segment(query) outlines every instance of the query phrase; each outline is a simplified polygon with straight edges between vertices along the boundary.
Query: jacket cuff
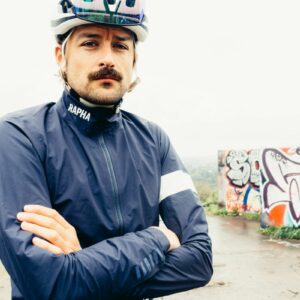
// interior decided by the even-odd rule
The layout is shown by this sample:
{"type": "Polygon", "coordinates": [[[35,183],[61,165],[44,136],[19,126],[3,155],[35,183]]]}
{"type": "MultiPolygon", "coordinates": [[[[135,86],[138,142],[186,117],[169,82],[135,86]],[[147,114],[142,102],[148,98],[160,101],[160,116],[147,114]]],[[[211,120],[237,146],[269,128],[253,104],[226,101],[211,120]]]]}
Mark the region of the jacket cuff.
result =
{"type": "Polygon", "coordinates": [[[158,242],[163,253],[166,254],[168,251],[170,247],[170,243],[168,239],[165,234],[158,229],[154,228],[156,227],[152,227],[147,229],[146,229],[158,242]]]}

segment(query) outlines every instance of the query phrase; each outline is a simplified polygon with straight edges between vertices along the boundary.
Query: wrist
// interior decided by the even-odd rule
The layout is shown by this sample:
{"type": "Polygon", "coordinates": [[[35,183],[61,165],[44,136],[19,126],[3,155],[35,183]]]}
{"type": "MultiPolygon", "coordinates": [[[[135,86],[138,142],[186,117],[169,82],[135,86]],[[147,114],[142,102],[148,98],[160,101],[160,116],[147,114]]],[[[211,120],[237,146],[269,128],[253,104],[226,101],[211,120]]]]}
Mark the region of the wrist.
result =
{"type": "Polygon", "coordinates": [[[155,236],[156,239],[159,243],[163,252],[166,254],[169,251],[170,247],[170,241],[166,235],[161,231],[159,227],[152,226],[147,229],[146,230],[151,233],[151,234],[155,236]]]}

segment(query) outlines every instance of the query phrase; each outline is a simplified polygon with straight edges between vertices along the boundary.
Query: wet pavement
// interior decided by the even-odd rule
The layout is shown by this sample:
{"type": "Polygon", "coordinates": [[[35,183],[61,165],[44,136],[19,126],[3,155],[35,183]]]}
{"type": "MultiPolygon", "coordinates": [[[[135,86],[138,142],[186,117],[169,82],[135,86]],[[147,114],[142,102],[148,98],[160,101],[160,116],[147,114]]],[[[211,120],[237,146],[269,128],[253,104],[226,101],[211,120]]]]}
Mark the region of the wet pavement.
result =
{"type": "Polygon", "coordinates": [[[270,299],[274,300],[295,299],[300,299],[300,241],[292,243],[282,241],[278,242],[265,237],[258,233],[259,223],[231,217],[209,217],[210,233],[213,241],[214,263],[214,275],[210,283],[205,287],[188,292],[167,297],[163,300],[177,300],[181,299],[190,300],[198,300],[202,299],[209,300],[234,300],[238,299],[245,300],[265,300],[270,299]]]}
{"type": "MultiPolygon", "coordinates": [[[[233,300],[237,299],[248,300],[265,300],[270,299],[274,300],[295,299],[300,299],[300,241],[294,243],[282,241],[278,242],[262,236],[257,231],[259,227],[259,223],[238,218],[224,217],[208,217],[210,232],[213,241],[214,261],[214,275],[211,281],[206,287],[175,295],[164,297],[164,300],[199,300],[203,299],[208,300],[233,300]]],[[[0,300],[6,300],[10,299],[10,290],[8,276],[3,270],[0,263],[0,300]]]]}

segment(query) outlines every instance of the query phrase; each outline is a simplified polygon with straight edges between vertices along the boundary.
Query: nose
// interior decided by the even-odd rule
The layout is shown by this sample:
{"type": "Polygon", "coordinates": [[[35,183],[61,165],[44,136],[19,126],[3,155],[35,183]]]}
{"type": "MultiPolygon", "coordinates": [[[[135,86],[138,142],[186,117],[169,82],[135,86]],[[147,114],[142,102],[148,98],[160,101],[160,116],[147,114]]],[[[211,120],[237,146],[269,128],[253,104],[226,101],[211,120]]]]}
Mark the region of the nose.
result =
{"type": "Polygon", "coordinates": [[[107,47],[102,48],[101,54],[99,60],[99,66],[103,68],[104,67],[110,68],[114,68],[115,66],[113,52],[110,46],[105,46],[107,47]]]}

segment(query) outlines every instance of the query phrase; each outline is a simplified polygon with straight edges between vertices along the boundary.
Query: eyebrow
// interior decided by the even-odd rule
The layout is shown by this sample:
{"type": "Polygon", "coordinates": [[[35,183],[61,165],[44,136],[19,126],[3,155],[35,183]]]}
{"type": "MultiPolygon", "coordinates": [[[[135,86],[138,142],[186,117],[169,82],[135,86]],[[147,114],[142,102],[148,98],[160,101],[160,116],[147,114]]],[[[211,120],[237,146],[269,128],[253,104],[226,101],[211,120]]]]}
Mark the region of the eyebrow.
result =
{"type": "Polygon", "coordinates": [[[82,34],[81,32],[77,38],[78,40],[82,38],[102,38],[102,36],[98,34],[85,33],[83,32],[82,34]]]}
{"type": "Polygon", "coordinates": [[[114,38],[120,41],[129,41],[133,40],[132,36],[129,36],[125,35],[127,36],[122,36],[114,35],[114,38]]]}
{"type": "MultiPolygon", "coordinates": [[[[99,34],[88,33],[84,33],[84,32],[78,35],[77,40],[84,38],[96,38],[100,39],[104,37],[103,36],[99,34]]],[[[122,42],[133,40],[133,38],[131,36],[127,35],[123,36],[117,35],[116,34],[112,37],[115,39],[119,41],[124,41],[122,42]]]]}

